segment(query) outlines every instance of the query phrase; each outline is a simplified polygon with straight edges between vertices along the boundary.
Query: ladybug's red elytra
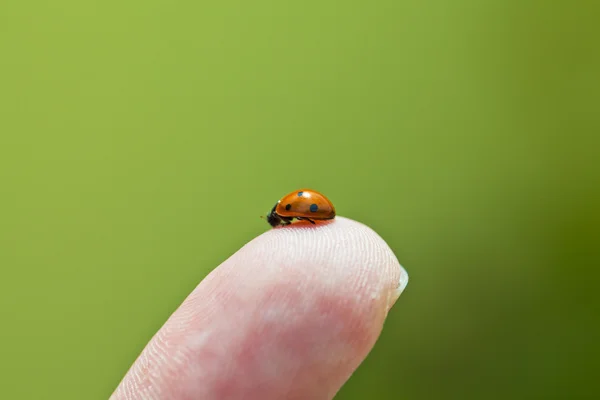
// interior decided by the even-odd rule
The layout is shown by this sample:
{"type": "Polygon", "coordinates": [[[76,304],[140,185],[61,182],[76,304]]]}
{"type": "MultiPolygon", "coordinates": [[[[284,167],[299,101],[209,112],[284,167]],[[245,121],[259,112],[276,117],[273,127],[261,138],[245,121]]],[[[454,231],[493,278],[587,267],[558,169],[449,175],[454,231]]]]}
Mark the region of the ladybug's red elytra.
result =
{"type": "Polygon", "coordinates": [[[273,227],[281,225],[289,225],[295,217],[298,220],[306,220],[313,224],[315,220],[327,220],[334,219],[336,214],[334,206],[329,199],[322,194],[314,190],[308,189],[300,189],[288,194],[278,201],[267,215],[267,222],[273,227]]]}

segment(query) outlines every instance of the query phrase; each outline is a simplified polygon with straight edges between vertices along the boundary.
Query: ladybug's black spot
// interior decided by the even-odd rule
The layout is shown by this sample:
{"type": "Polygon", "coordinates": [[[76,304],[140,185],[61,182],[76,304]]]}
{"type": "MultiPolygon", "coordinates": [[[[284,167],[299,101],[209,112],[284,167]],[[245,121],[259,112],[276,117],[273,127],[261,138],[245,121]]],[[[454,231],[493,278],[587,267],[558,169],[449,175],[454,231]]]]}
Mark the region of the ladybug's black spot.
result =
{"type": "Polygon", "coordinates": [[[316,212],[318,210],[318,206],[315,204],[311,204],[310,207],[310,211],[312,212],[316,212]]]}
{"type": "Polygon", "coordinates": [[[287,204],[285,207],[285,208],[288,212],[291,208],[291,204],[287,204]]]}
{"type": "Polygon", "coordinates": [[[299,191],[301,192],[298,192],[298,197],[302,197],[303,195],[303,191],[299,191]]]}

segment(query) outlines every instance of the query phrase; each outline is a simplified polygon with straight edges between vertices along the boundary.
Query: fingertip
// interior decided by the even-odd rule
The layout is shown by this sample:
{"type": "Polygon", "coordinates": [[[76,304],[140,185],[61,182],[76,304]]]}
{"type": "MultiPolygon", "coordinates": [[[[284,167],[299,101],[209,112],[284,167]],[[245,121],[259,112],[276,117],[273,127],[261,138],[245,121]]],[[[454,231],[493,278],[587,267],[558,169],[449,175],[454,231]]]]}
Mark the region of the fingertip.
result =
{"type": "Polygon", "coordinates": [[[285,281],[287,274],[304,277],[300,284],[309,284],[312,291],[321,292],[337,291],[355,299],[364,299],[370,297],[388,299],[382,306],[387,310],[391,308],[406,288],[409,278],[406,269],[402,266],[391,248],[381,236],[366,224],[338,215],[334,220],[318,221],[316,225],[305,221],[298,221],[292,224],[271,229],[258,237],[246,246],[239,256],[249,258],[264,257],[264,263],[273,267],[285,266],[279,277],[285,281]]]}

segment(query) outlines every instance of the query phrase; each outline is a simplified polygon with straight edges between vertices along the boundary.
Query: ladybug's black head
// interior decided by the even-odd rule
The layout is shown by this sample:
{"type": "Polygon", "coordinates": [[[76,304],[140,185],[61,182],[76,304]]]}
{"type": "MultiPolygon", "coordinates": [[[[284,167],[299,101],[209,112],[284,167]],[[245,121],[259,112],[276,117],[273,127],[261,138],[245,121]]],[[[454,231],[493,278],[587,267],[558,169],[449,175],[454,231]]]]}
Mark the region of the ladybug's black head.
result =
{"type": "Polygon", "coordinates": [[[266,217],[267,221],[272,227],[276,227],[282,225],[289,225],[291,222],[293,218],[285,217],[283,217],[276,213],[276,208],[278,203],[276,203],[272,210],[268,213],[266,217]]]}
{"type": "Polygon", "coordinates": [[[274,227],[278,226],[282,224],[282,220],[281,218],[275,211],[277,204],[275,204],[271,211],[267,214],[266,218],[268,223],[273,227],[274,227]]]}

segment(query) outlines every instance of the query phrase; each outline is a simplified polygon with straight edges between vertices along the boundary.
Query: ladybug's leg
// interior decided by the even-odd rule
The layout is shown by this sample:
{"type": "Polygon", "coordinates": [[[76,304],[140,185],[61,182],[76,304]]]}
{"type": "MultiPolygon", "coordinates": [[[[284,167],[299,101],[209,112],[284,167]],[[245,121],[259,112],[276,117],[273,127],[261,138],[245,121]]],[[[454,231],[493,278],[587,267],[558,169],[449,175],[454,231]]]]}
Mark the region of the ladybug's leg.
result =
{"type": "Polygon", "coordinates": [[[315,224],[316,223],[312,220],[308,218],[303,217],[299,217],[296,219],[301,220],[306,220],[310,222],[311,224],[315,224]]]}

